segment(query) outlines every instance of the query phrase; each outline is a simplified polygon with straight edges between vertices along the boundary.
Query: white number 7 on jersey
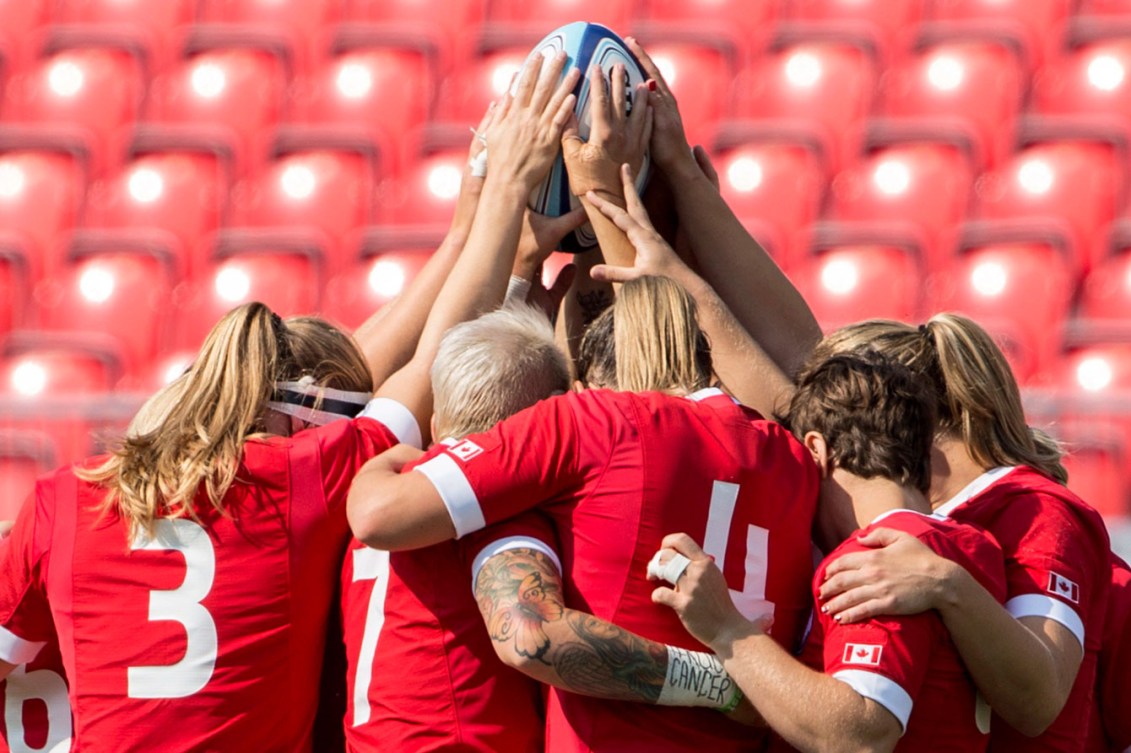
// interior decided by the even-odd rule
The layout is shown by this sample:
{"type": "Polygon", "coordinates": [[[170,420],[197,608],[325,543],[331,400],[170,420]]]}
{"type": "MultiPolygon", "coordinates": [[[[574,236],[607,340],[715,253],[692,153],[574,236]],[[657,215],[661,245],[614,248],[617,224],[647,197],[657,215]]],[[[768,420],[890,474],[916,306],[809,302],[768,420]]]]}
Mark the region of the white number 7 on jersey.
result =
{"type": "Polygon", "coordinates": [[[353,689],[353,728],[370,721],[371,711],[368,697],[369,687],[372,677],[373,662],[384,619],[384,606],[388,582],[389,564],[389,552],[367,548],[353,550],[353,581],[375,580],[368,607],[353,689]]]}
{"type": "MultiPolygon", "coordinates": [[[[765,594],[768,570],[769,530],[750,524],[747,531],[743,589],[739,591],[729,589],[735,604],[742,615],[751,621],[773,614],[774,604],[767,600],[765,594]]],[[[713,485],[703,546],[704,551],[714,557],[721,570],[726,562],[731,526],[734,515],[740,487],[736,484],[716,480],[713,485]]]]}

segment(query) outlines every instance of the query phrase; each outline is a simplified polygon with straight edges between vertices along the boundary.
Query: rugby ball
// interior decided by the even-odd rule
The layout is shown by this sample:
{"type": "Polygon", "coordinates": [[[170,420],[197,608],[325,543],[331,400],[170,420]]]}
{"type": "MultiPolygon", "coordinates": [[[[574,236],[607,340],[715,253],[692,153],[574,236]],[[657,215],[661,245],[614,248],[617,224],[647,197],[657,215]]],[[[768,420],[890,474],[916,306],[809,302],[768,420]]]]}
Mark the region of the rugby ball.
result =
{"type": "MultiPolygon", "coordinates": [[[[548,58],[564,50],[568,58],[562,72],[563,78],[571,68],[579,68],[582,74],[574,92],[576,96],[575,112],[579,126],[579,137],[588,141],[590,130],[590,83],[586,74],[591,65],[599,65],[608,84],[615,64],[624,64],[627,81],[625,87],[628,111],[637,104],[635,100],[636,85],[647,81],[647,74],[619,36],[605,26],[583,22],[576,22],[558,28],[549,34],[535,46],[532,52],[542,54],[548,58]]],[[[549,216],[560,216],[581,205],[579,199],[570,193],[568,177],[560,151],[546,179],[531,195],[530,208],[549,216]]],[[[598,244],[590,224],[586,224],[562,241],[562,251],[575,252],[590,250],[598,244]]],[[[650,162],[647,152],[636,180],[637,190],[642,192],[647,184],[650,162]]]]}

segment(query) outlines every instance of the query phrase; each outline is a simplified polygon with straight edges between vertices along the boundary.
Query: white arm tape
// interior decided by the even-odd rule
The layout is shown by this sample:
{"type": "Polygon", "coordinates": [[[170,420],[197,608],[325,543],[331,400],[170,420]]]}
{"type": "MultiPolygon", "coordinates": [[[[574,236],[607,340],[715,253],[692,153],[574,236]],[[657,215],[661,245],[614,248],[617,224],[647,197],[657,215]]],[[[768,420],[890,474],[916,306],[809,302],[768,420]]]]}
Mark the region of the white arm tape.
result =
{"type": "Polygon", "coordinates": [[[529,292],[532,287],[532,282],[516,275],[511,275],[505,297],[504,306],[516,303],[525,303],[529,292]]]}
{"type": "Polygon", "coordinates": [[[669,645],[667,674],[657,704],[669,706],[691,706],[723,709],[728,707],[740,691],[737,685],[730,677],[717,657],[710,653],[690,651],[669,645]]]}
{"type": "Polygon", "coordinates": [[[485,147],[478,155],[469,161],[470,172],[473,177],[484,178],[487,174],[487,169],[488,159],[487,150],[485,147]]]}
{"type": "Polygon", "coordinates": [[[690,559],[679,553],[674,554],[671,559],[664,563],[659,562],[663,550],[657,552],[649,562],[647,569],[649,578],[663,580],[675,586],[679,578],[683,575],[690,563],[690,559]]]}
{"type": "Polygon", "coordinates": [[[410,445],[418,449],[422,449],[422,436],[420,428],[415,417],[407,407],[398,401],[390,398],[379,397],[370,401],[360,415],[380,422],[394,435],[399,442],[410,445]]]}

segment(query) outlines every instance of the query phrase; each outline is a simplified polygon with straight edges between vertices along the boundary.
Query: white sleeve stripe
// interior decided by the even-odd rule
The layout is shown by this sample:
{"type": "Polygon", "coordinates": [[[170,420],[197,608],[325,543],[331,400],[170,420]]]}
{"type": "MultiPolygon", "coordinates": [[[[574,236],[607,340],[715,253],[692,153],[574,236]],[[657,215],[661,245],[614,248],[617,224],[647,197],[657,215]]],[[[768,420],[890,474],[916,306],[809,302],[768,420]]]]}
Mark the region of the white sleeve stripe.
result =
{"type": "Polygon", "coordinates": [[[475,557],[472,566],[472,586],[473,594],[478,576],[483,567],[490,558],[508,551],[512,551],[516,549],[533,549],[546,555],[553,563],[558,573],[562,575],[562,568],[560,560],[556,552],[546,543],[538,539],[528,536],[512,536],[496,540],[486,545],[475,557]]]}
{"type": "Polygon", "coordinates": [[[0,660],[15,665],[25,664],[34,660],[46,643],[29,641],[23,639],[1,626],[0,627],[0,660]]]}
{"type": "Polygon", "coordinates": [[[871,699],[885,708],[895,716],[901,725],[901,734],[906,731],[907,724],[913,708],[913,699],[899,684],[887,677],[870,671],[855,669],[851,670],[840,670],[831,677],[847,684],[857,693],[863,697],[871,699]]]}
{"type": "Polygon", "coordinates": [[[369,402],[359,416],[371,418],[381,423],[392,432],[399,442],[410,445],[422,450],[422,434],[418,423],[415,417],[409,409],[401,403],[390,398],[378,397],[369,402]]]}
{"type": "Polygon", "coordinates": [[[467,479],[453,458],[446,454],[440,454],[415,468],[414,471],[422,473],[431,481],[439,493],[448,511],[457,533],[457,538],[482,529],[487,524],[475,493],[467,479]]]}
{"type": "Polygon", "coordinates": [[[1009,599],[1005,605],[1006,610],[1015,618],[1034,616],[1048,618],[1061,624],[1072,632],[1083,647],[1085,643],[1085,627],[1083,621],[1076,611],[1063,602],[1042,594],[1025,594],[1009,599]]]}

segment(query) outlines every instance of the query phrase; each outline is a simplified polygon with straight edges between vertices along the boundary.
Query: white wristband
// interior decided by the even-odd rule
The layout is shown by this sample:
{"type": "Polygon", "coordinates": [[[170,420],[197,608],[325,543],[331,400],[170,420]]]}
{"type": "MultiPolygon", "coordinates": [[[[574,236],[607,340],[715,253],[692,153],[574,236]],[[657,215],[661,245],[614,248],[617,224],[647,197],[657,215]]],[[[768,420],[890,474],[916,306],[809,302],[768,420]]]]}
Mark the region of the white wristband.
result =
{"type": "Polygon", "coordinates": [[[737,685],[730,677],[716,656],[706,652],[695,652],[668,645],[668,660],[667,675],[657,705],[706,707],[716,709],[733,709],[734,702],[740,691],[737,685]]]}
{"type": "Polygon", "coordinates": [[[505,297],[504,305],[510,305],[516,303],[525,303],[529,292],[532,287],[531,281],[515,275],[511,275],[505,297]]]}

